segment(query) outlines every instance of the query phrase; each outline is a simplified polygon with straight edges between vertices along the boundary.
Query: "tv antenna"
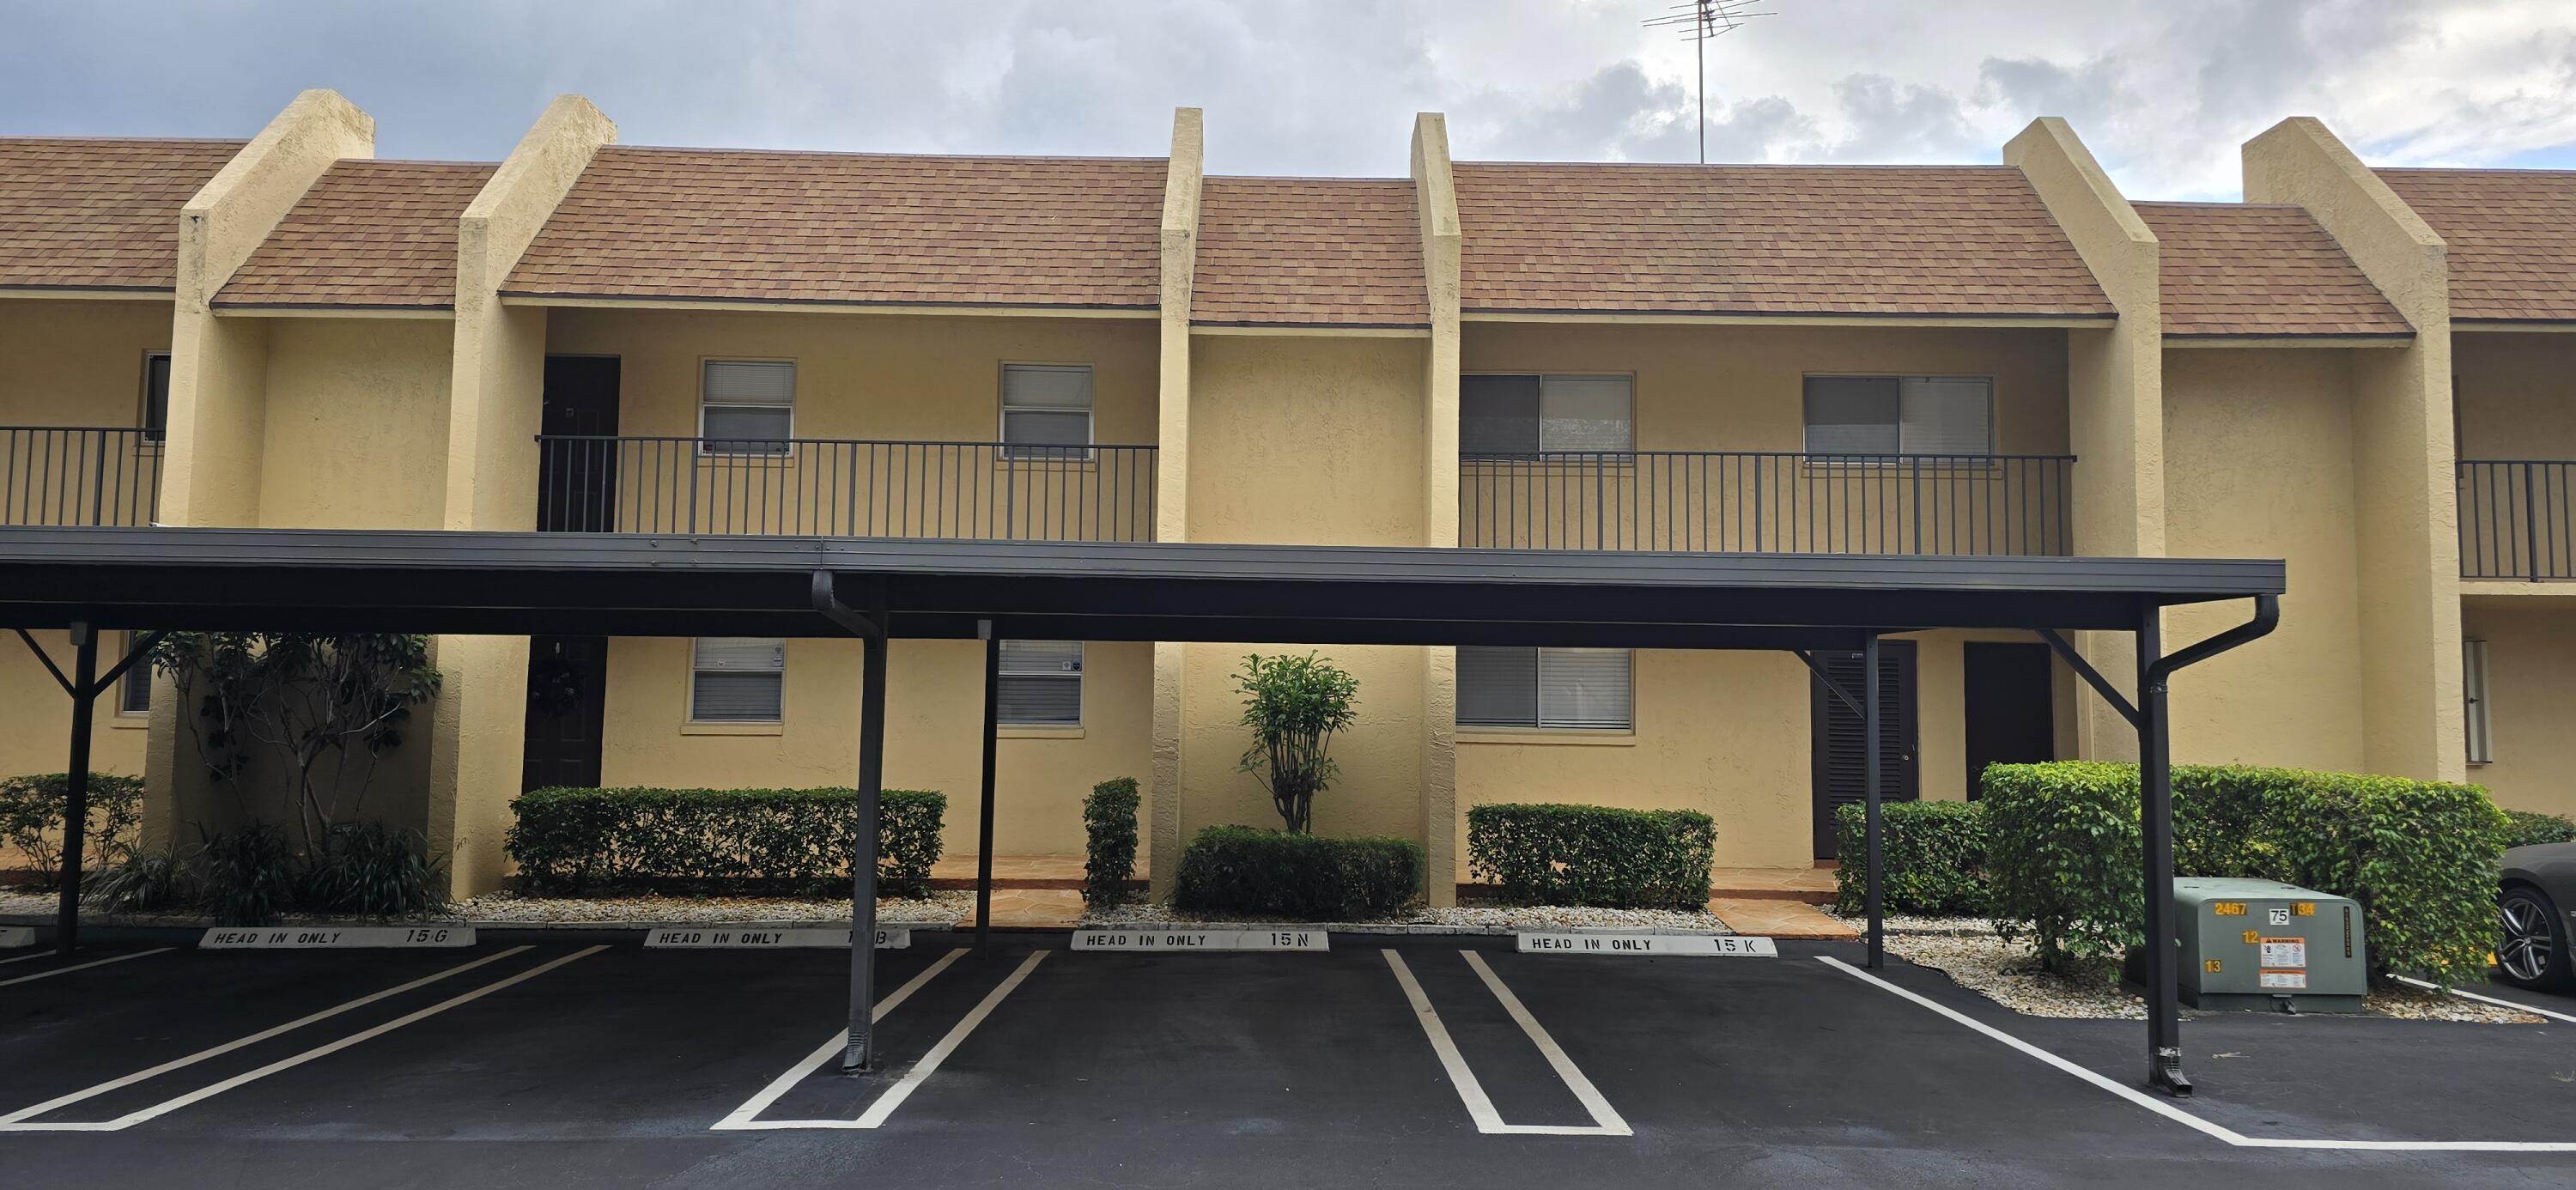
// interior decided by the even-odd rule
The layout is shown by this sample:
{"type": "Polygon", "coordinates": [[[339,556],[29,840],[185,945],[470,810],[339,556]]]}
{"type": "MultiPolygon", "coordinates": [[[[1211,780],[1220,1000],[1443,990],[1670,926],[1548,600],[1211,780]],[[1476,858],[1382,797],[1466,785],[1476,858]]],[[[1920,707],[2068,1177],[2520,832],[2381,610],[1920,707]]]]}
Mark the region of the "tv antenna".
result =
{"type": "Polygon", "coordinates": [[[1707,164],[1706,137],[1706,93],[1705,48],[1709,40],[1735,30],[1750,18],[1775,14],[1755,7],[1762,0],[1685,0],[1666,13],[1640,22],[1646,27],[1673,30],[1694,43],[1696,76],[1698,87],[1698,159],[1701,164],[1707,164]]]}

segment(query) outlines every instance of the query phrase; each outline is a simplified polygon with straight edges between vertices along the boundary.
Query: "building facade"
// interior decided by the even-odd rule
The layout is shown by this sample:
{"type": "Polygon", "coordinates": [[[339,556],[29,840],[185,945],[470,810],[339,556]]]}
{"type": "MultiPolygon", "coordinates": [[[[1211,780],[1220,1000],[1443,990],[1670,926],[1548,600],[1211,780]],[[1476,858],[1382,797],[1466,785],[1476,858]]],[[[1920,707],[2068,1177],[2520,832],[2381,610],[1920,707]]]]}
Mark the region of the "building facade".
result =
{"type": "MultiPolygon", "coordinates": [[[[2037,120],[1990,165],[1874,167],[1453,162],[1440,116],[1418,117],[1403,179],[1207,177],[1198,113],[1178,112],[1165,158],[970,158],[626,147],[586,100],[558,99],[499,163],[379,161],[370,118],[333,93],[308,91],[249,141],[0,140],[0,523],[419,528],[1821,553],[2286,557],[2291,581],[2278,633],[2190,672],[2173,694],[2175,757],[2482,781],[2511,808],[2574,810],[2555,721],[2576,702],[2575,505],[2576,173],[2369,169],[2314,120],[2290,119],[2245,145],[2245,203],[2129,202],[2063,121],[2037,120]]],[[[1445,901],[1472,804],[1533,799],[1709,811],[1723,865],[1797,867],[1831,856],[1830,807],[1861,797],[1860,723],[1787,654],[1349,646],[1325,651],[1360,680],[1360,724],[1334,744],[1344,778],[1315,805],[1318,831],[1420,838],[1445,901]]],[[[443,692],[376,780],[375,806],[450,853],[460,894],[504,879],[509,799],[536,784],[797,787],[851,779],[861,645],[824,640],[438,637],[443,692]]],[[[1147,782],[1148,850],[1160,885],[1197,828],[1271,817],[1240,756],[1233,672],[1264,644],[1003,643],[996,850],[1078,853],[1081,794],[1109,776],[1147,782]]],[[[1964,798],[1988,761],[2125,756],[2135,737],[2028,633],[1924,632],[1894,638],[1883,662],[1889,797],[1964,798]]],[[[903,641],[891,653],[887,784],[949,791],[952,852],[976,838],[982,650],[972,642],[903,641]]],[[[226,825],[166,679],[121,690],[98,767],[149,777],[149,838],[226,825]]],[[[68,707],[24,651],[0,657],[0,773],[59,770],[68,707]]],[[[2187,608],[2167,615],[2169,640],[2224,626],[2187,608]]],[[[2078,641],[2106,673],[2129,670],[2112,642],[2078,641]]]]}

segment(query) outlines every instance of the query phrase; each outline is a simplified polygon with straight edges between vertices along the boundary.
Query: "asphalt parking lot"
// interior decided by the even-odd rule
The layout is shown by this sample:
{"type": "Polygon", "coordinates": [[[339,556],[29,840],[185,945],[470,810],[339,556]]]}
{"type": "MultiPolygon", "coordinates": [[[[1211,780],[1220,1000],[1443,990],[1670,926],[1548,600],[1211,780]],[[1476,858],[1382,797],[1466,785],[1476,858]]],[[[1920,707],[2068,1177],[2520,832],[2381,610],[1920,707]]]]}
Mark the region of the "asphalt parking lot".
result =
{"type": "Polygon", "coordinates": [[[2184,1030],[2198,1098],[2132,1097],[2143,1024],[2021,1019],[1904,963],[1864,978],[1857,946],[1783,943],[1779,958],[1653,958],[1515,954],[1508,939],[1334,937],[1328,954],[1069,953],[1061,936],[1015,935],[984,957],[939,932],[882,955],[880,1071],[850,1079],[831,1061],[845,998],[844,951],[646,951],[624,932],[494,934],[470,951],[201,951],[110,935],[69,962],[24,954],[0,964],[0,1183],[14,1188],[140,1184],[594,1186],[794,1185],[893,1176],[923,1187],[1080,1183],[1128,1185],[1812,1185],[1848,1179],[1902,1185],[2560,1185],[2576,1180],[2575,1142],[2576,1022],[2514,1027],[2232,1014],[2195,1017],[2184,1030]]]}

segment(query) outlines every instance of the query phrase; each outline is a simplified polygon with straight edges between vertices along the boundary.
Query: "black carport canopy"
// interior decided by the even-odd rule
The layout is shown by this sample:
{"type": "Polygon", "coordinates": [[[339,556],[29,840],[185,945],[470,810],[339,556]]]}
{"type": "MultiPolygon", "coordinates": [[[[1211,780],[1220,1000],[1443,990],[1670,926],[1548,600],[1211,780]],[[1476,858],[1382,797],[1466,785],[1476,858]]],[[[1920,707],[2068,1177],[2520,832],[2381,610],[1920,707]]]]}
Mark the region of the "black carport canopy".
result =
{"type": "MultiPolygon", "coordinates": [[[[1789,650],[1863,721],[1870,967],[1881,965],[1878,650],[1882,635],[1937,629],[2031,629],[2139,731],[2147,938],[2172,937],[2168,677],[2177,670],[2270,631],[2286,581],[2282,561],[2227,559],[1660,553],[1602,551],[361,530],[0,528],[0,629],[74,628],[74,674],[54,674],[75,697],[59,947],[72,946],[92,704],[123,668],[96,674],[98,630],[376,632],[482,635],[737,636],[986,639],[985,822],[991,823],[992,680],[998,639],[1789,650]],[[2240,599],[2253,604],[2246,623],[2169,654],[2160,647],[2163,608],[2240,599]],[[2065,640],[2069,630],[2133,633],[2138,664],[2132,702],[2065,640]],[[1863,689],[1849,690],[1825,676],[1814,651],[1861,650],[1863,689]]],[[[887,649],[864,650],[856,756],[859,854],[853,856],[852,988],[845,1069],[865,1070],[871,1057],[877,794],[881,788],[887,649]]],[[[2178,977],[2172,947],[2147,947],[2149,1085],[2188,1094],[2180,1063],[2178,977]]]]}

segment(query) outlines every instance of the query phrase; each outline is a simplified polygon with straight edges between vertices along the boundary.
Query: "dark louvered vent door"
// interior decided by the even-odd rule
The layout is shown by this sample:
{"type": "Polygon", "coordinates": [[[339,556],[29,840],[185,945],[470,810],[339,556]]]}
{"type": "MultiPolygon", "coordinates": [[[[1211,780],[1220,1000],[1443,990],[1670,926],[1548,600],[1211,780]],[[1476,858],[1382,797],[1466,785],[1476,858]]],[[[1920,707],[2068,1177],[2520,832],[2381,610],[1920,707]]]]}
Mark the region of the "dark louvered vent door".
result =
{"type": "MultiPolygon", "coordinates": [[[[1836,844],[1833,815],[1836,806],[1864,801],[1866,765],[1864,724],[1860,716],[1817,680],[1811,678],[1812,774],[1815,855],[1819,858],[1835,858],[1836,844]]],[[[1883,800],[1914,800],[1918,795],[1916,680],[1916,650],[1912,641],[1882,641],[1880,653],[1881,795],[1883,800]]],[[[1860,652],[1817,654],[1817,660],[1854,699],[1861,697],[1863,670],[1860,652]]]]}

